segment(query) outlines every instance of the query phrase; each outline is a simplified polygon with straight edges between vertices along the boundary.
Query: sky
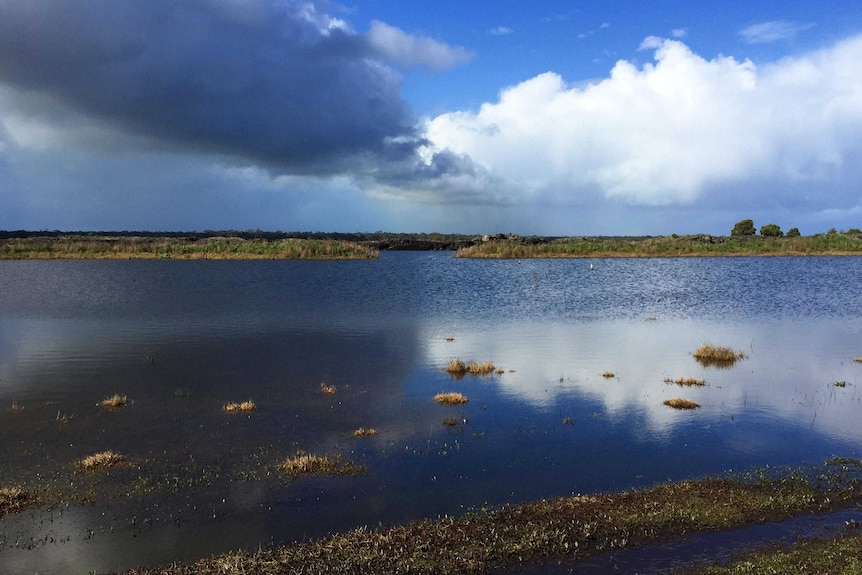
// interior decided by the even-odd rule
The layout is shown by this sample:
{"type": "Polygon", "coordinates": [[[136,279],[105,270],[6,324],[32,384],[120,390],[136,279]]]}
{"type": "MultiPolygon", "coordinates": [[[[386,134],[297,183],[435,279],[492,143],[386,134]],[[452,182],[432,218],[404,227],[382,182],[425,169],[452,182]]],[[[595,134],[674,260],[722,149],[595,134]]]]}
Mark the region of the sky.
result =
{"type": "Polygon", "coordinates": [[[803,235],[862,227],[862,14],[857,0],[716,2],[601,0],[467,3],[462,1],[124,0],[0,0],[0,229],[197,231],[262,229],[267,231],[499,233],[530,235],[657,235],[705,233],[726,236],[739,219],[799,229],[803,235]]]}

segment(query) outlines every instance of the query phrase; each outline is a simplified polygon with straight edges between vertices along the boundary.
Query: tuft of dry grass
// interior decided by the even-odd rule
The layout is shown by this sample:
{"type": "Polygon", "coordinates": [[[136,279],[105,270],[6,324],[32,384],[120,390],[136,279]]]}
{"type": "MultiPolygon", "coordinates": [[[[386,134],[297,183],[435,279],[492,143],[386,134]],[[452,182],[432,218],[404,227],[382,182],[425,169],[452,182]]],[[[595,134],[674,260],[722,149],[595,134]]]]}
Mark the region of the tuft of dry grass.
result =
{"type": "Polygon", "coordinates": [[[23,489],[18,487],[5,487],[0,489],[0,517],[9,513],[17,512],[35,501],[35,497],[31,494],[23,489]]]}
{"type": "Polygon", "coordinates": [[[488,375],[495,372],[496,368],[493,363],[485,361],[487,362],[480,363],[470,362],[467,367],[467,371],[472,375],[488,375]]]}
{"type": "Polygon", "coordinates": [[[336,387],[333,385],[328,385],[324,382],[320,382],[320,388],[321,392],[327,395],[334,395],[336,392],[336,387]]]}
{"type": "Polygon", "coordinates": [[[674,398],[663,401],[663,404],[676,409],[695,409],[700,407],[700,404],[690,400],[682,398],[674,398]]]}
{"type": "Polygon", "coordinates": [[[111,409],[120,408],[127,404],[127,397],[124,395],[114,394],[114,395],[104,399],[100,403],[103,408],[107,408],[111,409]]]}
{"type": "Polygon", "coordinates": [[[705,380],[688,377],[679,377],[675,379],[669,377],[664,379],[664,382],[670,384],[675,384],[679,386],[705,386],[706,384],[705,380]]]}
{"type": "Polygon", "coordinates": [[[446,405],[459,405],[466,404],[469,400],[467,396],[457,392],[449,392],[447,393],[439,393],[434,396],[434,400],[438,403],[446,405]]]}
{"type": "Polygon", "coordinates": [[[125,463],[125,456],[116,453],[110,450],[102,452],[97,453],[84,458],[79,462],[78,466],[85,471],[93,471],[112,468],[125,463]]]}
{"type": "Polygon", "coordinates": [[[248,400],[243,402],[229,402],[223,406],[223,410],[228,413],[249,412],[256,410],[256,403],[252,400],[248,400]]]}
{"type": "Polygon", "coordinates": [[[454,341],[455,338],[452,336],[448,336],[445,338],[447,342],[451,342],[454,341]]]}
{"type": "Polygon", "coordinates": [[[714,346],[710,344],[702,344],[693,354],[694,358],[700,363],[705,366],[730,367],[738,360],[746,358],[744,352],[740,351],[735,351],[728,347],[724,347],[714,346]]]}
{"type": "Polygon", "coordinates": [[[613,378],[615,377],[615,373],[611,371],[606,371],[601,374],[603,378],[613,378]]]}
{"type": "Polygon", "coordinates": [[[461,376],[467,373],[467,366],[465,362],[459,358],[455,358],[450,361],[444,369],[448,373],[452,375],[461,376]]]}
{"type": "Polygon", "coordinates": [[[854,359],[854,362],[858,363],[862,363],[862,357],[858,357],[854,359]]]}
{"type": "Polygon", "coordinates": [[[374,436],[378,434],[377,430],[373,428],[358,428],[353,432],[353,436],[355,437],[374,436]]]}
{"type": "Polygon", "coordinates": [[[280,464],[279,468],[289,476],[309,475],[318,474],[343,475],[359,475],[365,472],[365,467],[356,465],[349,461],[342,463],[338,457],[326,455],[322,456],[313,455],[300,450],[292,457],[287,459],[280,464]]]}
{"type": "Polygon", "coordinates": [[[17,412],[23,410],[23,406],[17,403],[18,402],[13,402],[8,410],[12,412],[17,412]]]}

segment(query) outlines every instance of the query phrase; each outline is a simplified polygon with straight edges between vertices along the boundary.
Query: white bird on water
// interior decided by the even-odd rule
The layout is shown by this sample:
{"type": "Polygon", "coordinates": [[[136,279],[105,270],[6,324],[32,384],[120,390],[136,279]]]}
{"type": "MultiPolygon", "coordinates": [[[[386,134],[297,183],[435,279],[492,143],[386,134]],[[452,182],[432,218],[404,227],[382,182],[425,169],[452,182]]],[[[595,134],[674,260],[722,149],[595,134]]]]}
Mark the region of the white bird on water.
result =
{"type": "Polygon", "coordinates": [[[594,269],[594,266],[592,262],[590,262],[590,264],[589,269],[592,270],[594,269]]]}

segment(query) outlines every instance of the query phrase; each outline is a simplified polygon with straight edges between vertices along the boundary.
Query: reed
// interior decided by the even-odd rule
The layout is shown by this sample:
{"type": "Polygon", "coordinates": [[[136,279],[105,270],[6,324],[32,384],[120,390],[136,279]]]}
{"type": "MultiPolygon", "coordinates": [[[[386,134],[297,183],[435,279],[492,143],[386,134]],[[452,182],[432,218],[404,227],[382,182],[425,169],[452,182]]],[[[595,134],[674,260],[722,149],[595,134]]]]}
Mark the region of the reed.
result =
{"type": "Polygon", "coordinates": [[[439,393],[434,396],[434,400],[438,403],[445,405],[459,405],[466,404],[469,400],[467,396],[457,392],[449,392],[447,393],[439,393]]]}
{"type": "Polygon", "coordinates": [[[728,347],[715,346],[704,343],[693,354],[694,358],[700,363],[705,366],[731,367],[737,360],[743,359],[746,357],[743,351],[735,351],[728,347]]]}
{"type": "Polygon", "coordinates": [[[252,400],[248,400],[243,402],[231,402],[227,403],[223,406],[223,410],[228,413],[249,412],[256,410],[256,403],[252,400]]]}
{"type": "Polygon", "coordinates": [[[127,403],[127,397],[124,395],[114,394],[114,395],[104,399],[100,403],[103,408],[107,408],[114,409],[124,407],[127,403]]]}
{"type": "Polygon", "coordinates": [[[376,436],[379,432],[374,428],[357,428],[353,433],[353,437],[357,437],[376,436]]]}
{"type": "Polygon", "coordinates": [[[690,400],[682,398],[670,398],[672,399],[664,400],[663,404],[675,409],[686,410],[695,409],[700,407],[700,404],[690,400]]]}
{"type": "Polygon", "coordinates": [[[456,358],[451,360],[444,369],[448,373],[452,375],[461,376],[467,373],[468,369],[467,365],[464,361],[459,358],[456,358]]]}
{"type": "Polygon", "coordinates": [[[335,385],[328,385],[324,382],[321,382],[319,387],[322,393],[326,395],[334,395],[337,391],[335,385]]]}
{"type": "Polygon", "coordinates": [[[78,465],[79,468],[86,471],[94,471],[108,469],[125,463],[125,457],[110,450],[88,456],[81,460],[78,465]]]}
{"type": "Polygon", "coordinates": [[[706,384],[705,380],[688,377],[679,377],[675,379],[671,378],[665,378],[663,382],[670,384],[675,384],[679,386],[705,386],[706,384]]]}

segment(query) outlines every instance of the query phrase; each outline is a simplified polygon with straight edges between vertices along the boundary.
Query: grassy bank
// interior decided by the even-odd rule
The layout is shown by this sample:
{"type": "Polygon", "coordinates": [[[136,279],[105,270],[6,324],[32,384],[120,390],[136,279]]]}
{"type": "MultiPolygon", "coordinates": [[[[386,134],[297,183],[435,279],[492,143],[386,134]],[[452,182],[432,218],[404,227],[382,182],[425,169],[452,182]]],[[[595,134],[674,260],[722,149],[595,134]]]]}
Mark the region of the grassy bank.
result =
{"type": "Polygon", "coordinates": [[[376,258],[379,254],[376,249],[350,242],[328,239],[281,239],[277,240],[218,237],[196,238],[170,237],[125,237],[68,235],[56,237],[41,237],[0,239],[0,259],[361,259],[376,258]]]}
{"type": "Polygon", "coordinates": [[[775,521],[803,514],[822,512],[857,504],[862,500],[862,464],[854,459],[830,462],[819,469],[774,476],[764,474],[735,478],[715,478],[664,484],[645,490],[554,499],[469,514],[459,518],[448,517],[371,530],[363,528],[323,539],[252,552],[233,552],[191,563],[128,572],[139,575],[152,574],[177,575],[181,574],[298,573],[342,574],[411,573],[459,574],[482,573],[526,563],[576,559],[612,549],[653,542],[695,531],[726,530],[750,524],[775,521]]]}
{"type": "Polygon", "coordinates": [[[862,237],[856,234],[833,233],[795,237],[722,237],[705,235],[685,236],[669,236],[642,238],[586,238],[559,238],[547,240],[538,240],[531,238],[496,239],[461,248],[456,252],[455,257],[472,258],[524,259],[531,258],[593,258],[616,257],[685,257],[708,256],[784,256],[807,255],[862,255],[862,237]]]}

